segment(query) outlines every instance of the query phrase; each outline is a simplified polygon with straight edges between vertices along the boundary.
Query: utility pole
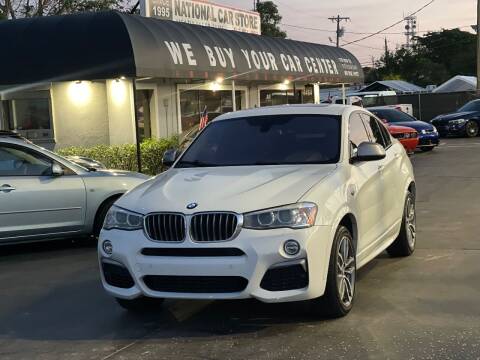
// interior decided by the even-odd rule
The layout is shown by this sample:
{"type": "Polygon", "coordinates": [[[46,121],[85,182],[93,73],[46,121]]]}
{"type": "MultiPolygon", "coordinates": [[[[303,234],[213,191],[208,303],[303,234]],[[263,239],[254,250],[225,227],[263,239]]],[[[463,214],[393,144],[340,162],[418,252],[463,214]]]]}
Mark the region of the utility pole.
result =
{"type": "Polygon", "coordinates": [[[479,96],[480,98],[480,0],[477,0],[477,92],[476,90],[477,96],[479,96]]]}
{"type": "Polygon", "coordinates": [[[348,22],[346,21],[350,21],[350,18],[348,17],[342,17],[339,15],[336,16],[338,17],[333,17],[327,18],[330,20],[337,23],[336,38],[336,47],[338,48],[340,44],[339,43],[340,39],[344,34],[344,29],[340,27],[340,23],[343,21],[348,22]]]}

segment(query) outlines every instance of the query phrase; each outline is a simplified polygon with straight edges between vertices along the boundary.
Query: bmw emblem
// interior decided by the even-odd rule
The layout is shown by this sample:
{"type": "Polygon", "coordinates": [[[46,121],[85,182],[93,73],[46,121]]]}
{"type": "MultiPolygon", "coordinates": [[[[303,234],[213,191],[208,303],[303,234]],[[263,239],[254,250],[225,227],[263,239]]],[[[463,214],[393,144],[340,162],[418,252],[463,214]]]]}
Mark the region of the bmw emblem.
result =
{"type": "Polygon", "coordinates": [[[198,204],[194,202],[189,204],[185,207],[190,210],[192,209],[195,209],[198,205],[198,204]]]}

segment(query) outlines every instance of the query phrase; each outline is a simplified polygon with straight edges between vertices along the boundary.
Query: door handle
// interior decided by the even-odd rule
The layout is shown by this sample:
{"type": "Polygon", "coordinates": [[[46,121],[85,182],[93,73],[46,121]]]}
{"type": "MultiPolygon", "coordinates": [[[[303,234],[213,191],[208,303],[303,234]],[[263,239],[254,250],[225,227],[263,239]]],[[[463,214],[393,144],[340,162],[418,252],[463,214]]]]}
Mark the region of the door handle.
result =
{"type": "Polygon", "coordinates": [[[379,165],[378,168],[379,171],[382,172],[383,172],[384,168],[384,165],[379,165]]]}
{"type": "Polygon", "coordinates": [[[3,184],[5,185],[0,186],[0,192],[8,193],[9,192],[16,190],[16,188],[11,186],[12,185],[7,184],[3,184]]]}

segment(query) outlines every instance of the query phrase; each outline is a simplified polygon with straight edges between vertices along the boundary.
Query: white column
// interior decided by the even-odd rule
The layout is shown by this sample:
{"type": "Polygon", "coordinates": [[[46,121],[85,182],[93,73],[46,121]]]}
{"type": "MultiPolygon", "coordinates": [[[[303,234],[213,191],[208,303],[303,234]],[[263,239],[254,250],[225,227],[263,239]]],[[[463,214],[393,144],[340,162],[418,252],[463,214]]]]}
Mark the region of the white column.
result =
{"type": "Polygon", "coordinates": [[[346,84],[342,83],[342,102],[344,106],[346,103],[346,94],[345,85],[346,84]]]}
{"type": "Polygon", "coordinates": [[[314,102],[315,104],[319,104],[321,103],[320,88],[320,84],[316,83],[313,85],[314,97],[314,102]]]}
{"type": "Polygon", "coordinates": [[[236,111],[236,104],[235,87],[235,82],[236,81],[232,80],[232,103],[233,111],[236,111]]]}

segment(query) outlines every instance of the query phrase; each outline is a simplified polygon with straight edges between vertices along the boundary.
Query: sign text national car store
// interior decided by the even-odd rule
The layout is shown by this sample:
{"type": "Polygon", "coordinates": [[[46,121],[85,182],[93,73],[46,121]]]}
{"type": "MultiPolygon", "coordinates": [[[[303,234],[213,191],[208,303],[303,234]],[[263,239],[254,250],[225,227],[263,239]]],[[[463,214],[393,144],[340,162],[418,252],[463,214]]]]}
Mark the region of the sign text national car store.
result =
{"type": "Polygon", "coordinates": [[[146,16],[212,27],[238,31],[261,35],[260,15],[256,12],[240,10],[214,4],[198,0],[144,0],[142,3],[142,15],[146,16]]]}

